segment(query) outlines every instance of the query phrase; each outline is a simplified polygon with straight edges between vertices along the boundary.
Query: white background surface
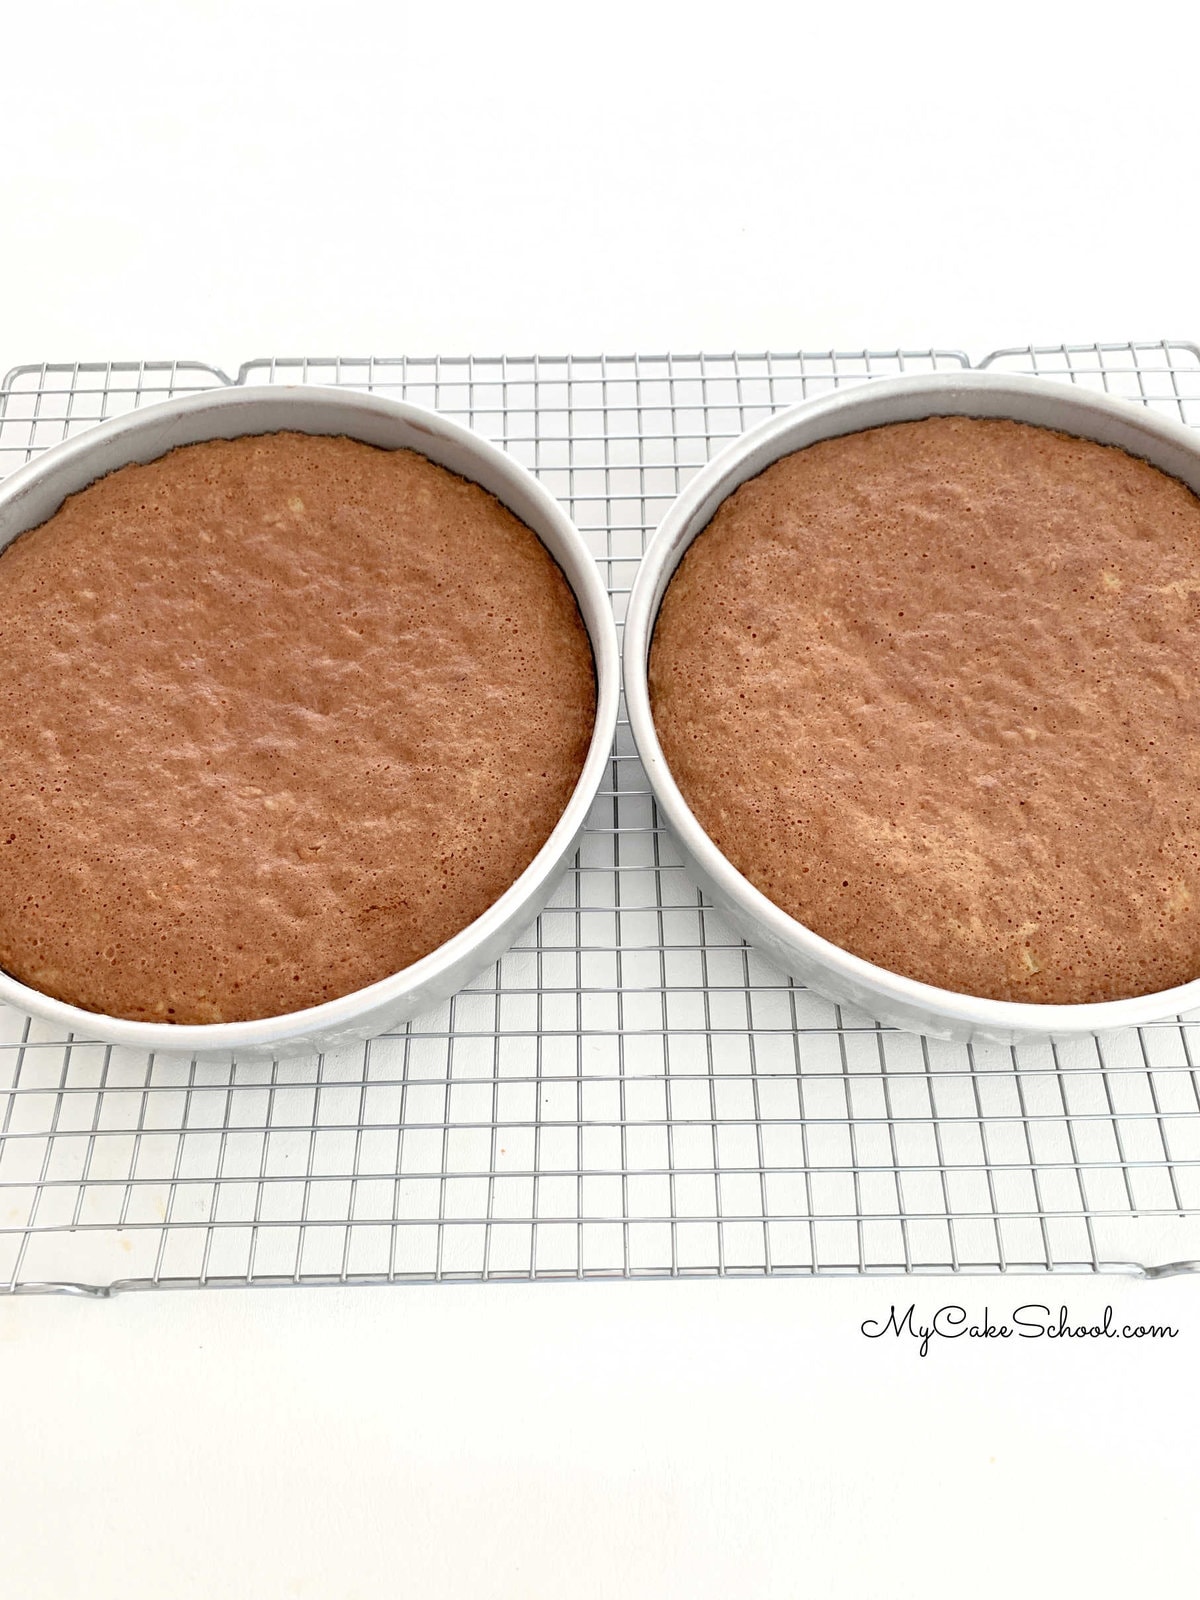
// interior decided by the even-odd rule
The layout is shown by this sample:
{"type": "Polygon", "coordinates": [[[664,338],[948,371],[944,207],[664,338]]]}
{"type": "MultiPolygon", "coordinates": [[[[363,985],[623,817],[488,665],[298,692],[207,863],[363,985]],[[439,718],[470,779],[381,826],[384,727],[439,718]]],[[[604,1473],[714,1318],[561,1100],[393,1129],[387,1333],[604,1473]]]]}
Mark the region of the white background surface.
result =
{"type": "MultiPolygon", "coordinates": [[[[0,10],[0,367],[44,359],[188,356],[228,366],[260,354],[528,353],[932,343],[985,351],[1032,340],[1200,337],[1194,14],[1161,5],[664,6],[251,6],[94,4],[0,10]]],[[[0,1301],[0,1594],[19,1596],[679,1595],[848,1596],[1194,1593],[1200,1300],[1195,1282],[1022,1281],[643,1284],[143,1295],[107,1303],[0,1301]],[[1039,1299],[1090,1322],[1111,1300],[1119,1320],[1170,1320],[1182,1331],[1170,1345],[959,1341],[920,1359],[909,1342],[865,1341],[858,1324],[914,1299],[925,1313],[952,1300],[999,1316],[1039,1299]]]]}

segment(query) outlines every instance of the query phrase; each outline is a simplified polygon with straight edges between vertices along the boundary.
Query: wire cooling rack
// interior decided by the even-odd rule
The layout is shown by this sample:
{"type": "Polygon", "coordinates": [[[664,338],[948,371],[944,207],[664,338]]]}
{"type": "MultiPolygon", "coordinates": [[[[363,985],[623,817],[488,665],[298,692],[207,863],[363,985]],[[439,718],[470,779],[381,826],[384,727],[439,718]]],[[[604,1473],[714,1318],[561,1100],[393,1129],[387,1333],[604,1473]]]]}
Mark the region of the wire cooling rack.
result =
{"type": "MultiPolygon", "coordinates": [[[[790,982],[744,944],[690,882],[664,833],[624,721],[575,863],[539,922],[498,965],[443,1007],[366,1046],[296,1061],[200,1063],[109,1048],[0,1007],[0,1288],[106,1294],[125,1287],[680,1275],[1189,1270],[1200,1255],[1200,1016],[1070,1046],[1002,1049],[943,1044],[889,1029],[790,982]]],[[[0,388],[0,476],[74,432],[146,402],[228,384],[312,381],[406,397],[466,421],[534,470],[584,532],[607,580],[619,622],[644,544],[674,496],[715,449],[775,409],[830,389],[884,375],[969,367],[961,351],[629,357],[254,360],[235,376],[187,361],[17,367],[0,388]]],[[[996,351],[980,364],[1097,387],[1200,424],[1200,348],[1158,342],[996,351]]]]}

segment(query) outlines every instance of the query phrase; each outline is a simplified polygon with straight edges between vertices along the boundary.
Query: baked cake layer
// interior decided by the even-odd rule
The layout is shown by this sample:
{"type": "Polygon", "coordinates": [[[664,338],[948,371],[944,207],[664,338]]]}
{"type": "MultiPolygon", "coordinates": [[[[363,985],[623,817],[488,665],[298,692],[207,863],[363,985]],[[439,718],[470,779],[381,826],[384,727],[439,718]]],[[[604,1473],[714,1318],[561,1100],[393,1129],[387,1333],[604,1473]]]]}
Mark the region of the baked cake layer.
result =
{"type": "Polygon", "coordinates": [[[470,923],[507,889],[546,841],[577,783],[593,728],[596,692],[591,648],[570,587],[538,538],[487,492],[409,451],[384,451],[344,438],[282,433],[186,446],[146,466],[126,466],[69,499],[49,522],[17,539],[0,558],[0,965],[33,987],[89,1009],[138,1020],[204,1023],[274,1016],[343,995],[403,969],[470,923]]]}
{"type": "Polygon", "coordinates": [[[1200,975],[1200,501],[1181,483],[1121,450],[1011,421],[937,417],[823,441],[777,462],[726,500],[686,554],[665,594],[648,667],[654,722],[672,773],[701,825],[732,863],[776,904],[825,938],[886,968],[951,990],[1000,999],[1060,1003],[1094,1001],[1157,991],[1200,975]]]}

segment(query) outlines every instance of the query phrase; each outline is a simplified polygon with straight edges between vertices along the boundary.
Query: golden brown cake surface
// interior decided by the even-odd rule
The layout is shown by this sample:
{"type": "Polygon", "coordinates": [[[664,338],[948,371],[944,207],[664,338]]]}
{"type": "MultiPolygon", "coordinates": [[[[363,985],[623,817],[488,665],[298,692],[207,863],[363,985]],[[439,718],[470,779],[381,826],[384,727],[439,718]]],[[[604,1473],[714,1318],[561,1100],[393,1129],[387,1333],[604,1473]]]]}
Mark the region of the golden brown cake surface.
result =
{"type": "Polygon", "coordinates": [[[702,826],[733,864],[776,904],[830,941],[896,972],[960,992],[1009,1000],[1060,1003],[1095,1001],[1156,991],[1200,976],[1200,502],[1184,485],[1122,451],[1014,422],[940,417],[826,440],[783,459],[733,493],[688,550],[665,597],[650,650],[653,720],[673,775],[702,826]]]}
{"type": "Polygon", "coordinates": [[[123,468],[69,499],[49,522],[21,537],[0,557],[0,965],[28,984],[86,1008],[145,1021],[214,1022],[273,1016],[340,996],[404,968],[474,920],[515,880],[546,840],[575,787],[592,733],[596,696],[591,648],[568,583],[536,536],[486,492],[409,451],[386,452],[343,438],[282,433],[184,447],[148,465],[123,468]]]}

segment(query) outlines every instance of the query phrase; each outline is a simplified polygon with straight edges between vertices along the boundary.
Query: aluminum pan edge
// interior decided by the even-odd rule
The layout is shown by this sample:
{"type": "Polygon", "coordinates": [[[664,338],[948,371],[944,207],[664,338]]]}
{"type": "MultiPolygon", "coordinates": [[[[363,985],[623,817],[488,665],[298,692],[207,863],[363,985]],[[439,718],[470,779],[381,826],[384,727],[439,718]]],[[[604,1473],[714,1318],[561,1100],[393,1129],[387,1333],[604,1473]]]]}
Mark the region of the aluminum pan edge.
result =
{"type": "Polygon", "coordinates": [[[941,414],[1012,418],[1118,446],[1153,463],[1200,493],[1200,433],[1132,402],[1046,379],[977,370],[876,380],[804,402],[765,420],[716,455],[674,501],[644,555],[631,593],[624,632],[624,683],[631,729],[654,795],[693,875],[747,941],[763,950],[784,972],[839,1002],[854,1005],[881,1021],[939,1038],[1010,1045],[1036,1039],[1056,1042],[1167,1019],[1200,1007],[1200,979],[1157,993],[1089,1004],[1053,1005],[1000,1001],[955,993],[893,973],[830,943],[780,909],[736,870],[699,825],[670,773],[651,718],[647,677],[649,647],[662,595],[685,552],[729,493],[782,456],[818,441],[878,426],[941,414]]]}
{"type": "Polygon", "coordinates": [[[595,561],[563,509],[526,469],[493,444],[445,417],[406,402],[312,385],[220,388],[151,405],[98,425],[45,451],[0,484],[0,547],[50,517],[66,497],[121,465],[152,460],[181,444],[289,429],[316,434],[341,434],[384,448],[412,448],[450,470],[479,483],[532,528],[562,569],[575,595],[592,645],[597,675],[597,719],[583,770],[563,815],[529,866],[493,905],[450,940],[397,974],[345,996],[285,1016],[244,1022],[185,1025],[158,1024],[108,1017],[56,1000],[0,971],[0,1001],[44,1019],[79,1040],[98,1040],[156,1054],[229,1057],[285,1056],[327,1049],[376,1035],[443,1001],[495,961],[542,910],[571,858],[609,761],[619,702],[619,655],[611,606],[595,561]]]}

